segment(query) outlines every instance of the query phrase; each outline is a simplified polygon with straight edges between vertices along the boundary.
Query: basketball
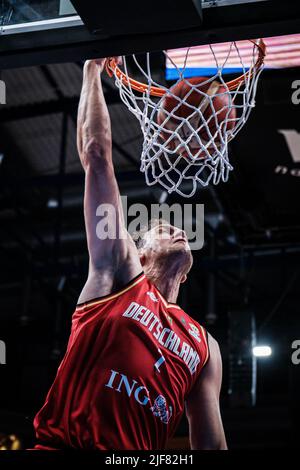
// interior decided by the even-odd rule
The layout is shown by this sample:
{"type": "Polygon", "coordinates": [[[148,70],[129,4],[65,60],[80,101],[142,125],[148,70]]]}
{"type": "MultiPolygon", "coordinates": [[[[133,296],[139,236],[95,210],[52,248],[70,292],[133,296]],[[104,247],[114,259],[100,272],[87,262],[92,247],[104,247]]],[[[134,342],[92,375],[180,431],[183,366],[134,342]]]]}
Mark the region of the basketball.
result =
{"type": "Polygon", "coordinates": [[[205,158],[206,154],[205,150],[201,150],[201,144],[206,145],[209,153],[213,152],[216,146],[220,146],[224,127],[222,123],[226,126],[226,131],[233,129],[235,125],[236,113],[235,109],[230,102],[230,96],[225,86],[221,85],[217,80],[211,81],[206,77],[197,77],[180,81],[170,88],[170,93],[167,92],[163,98],[157,116],[157,122],[161,128],[159,135],[161,139],[167,142],[168,149],[175,150],[179,154],[187,158],[190,152],[193,157],[201,158],[205,158]],[[203,117],[199,112],[195,112],[195,108],[200,109],[203,117]],[[171,135],[176,130],[177,134],[171,135]]]}

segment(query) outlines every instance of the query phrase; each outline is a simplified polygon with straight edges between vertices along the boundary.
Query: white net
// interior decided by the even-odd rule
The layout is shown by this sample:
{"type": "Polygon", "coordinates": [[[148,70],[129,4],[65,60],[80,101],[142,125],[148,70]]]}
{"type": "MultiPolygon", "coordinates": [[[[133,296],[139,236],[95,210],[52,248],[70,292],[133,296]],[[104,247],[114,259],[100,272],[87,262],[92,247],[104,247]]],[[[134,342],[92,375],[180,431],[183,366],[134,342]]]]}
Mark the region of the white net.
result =
{"type": "Polygon", "coordinates": [[[226,44],[227,50],[216,48],[212,45],[207,46],[210,56],[206,58],[208,64],[215,64],[215,70],[211,77],[186,78],[184,73],[190,69],[190,65],[195,59],[192,48],[187,49],[181,63],[176,62],[170,54],[164,52],[169,63],[177,72],[179,77],[176,83],[170,89],[156,82],[151,71],[151,54],[147,53],[144,62],[134,54],[130,59],[123,57],[122,74],[118,68],[114,70],[115,82],[119,90],[121,98],[127,107],[139,120],[144,137],[141,158],[141,171],[145,173],[146,182],[149,186],[160,184],[169,194],[174,191],[183,196],[190,197],[195,193],[198,185],[205,186],[211,183],[216,185],[221,181],[226,182],[232,169],[228,156],[228,142],[235,137],[246,122],[254,105],[258,78],[263,68],[263,60],[259,60],[260,48],[256,43],[242,40],[239,46],[234,42],[226,44]],[[226,82],[223,73],[228,63],[235,69],[242,70],[243,79],[226,82]],[[130,77],[129,68],[132,74],[132,64],[146,85],[142,90],[137,91],[130,77]],[[248,47],[243,49],[242,43],[248,43],[248,47]]]}

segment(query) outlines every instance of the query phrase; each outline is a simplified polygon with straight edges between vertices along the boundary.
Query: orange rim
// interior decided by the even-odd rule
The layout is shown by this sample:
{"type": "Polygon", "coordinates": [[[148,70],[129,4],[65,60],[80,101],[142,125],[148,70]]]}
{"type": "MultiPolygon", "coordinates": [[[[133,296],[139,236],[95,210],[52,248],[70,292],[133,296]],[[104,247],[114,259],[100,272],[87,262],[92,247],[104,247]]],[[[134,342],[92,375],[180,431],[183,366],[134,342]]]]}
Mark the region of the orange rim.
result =
{"type": "MultiPolygon", "coordinates": [[[[106,61],[106,68],[107,74],[111,77],[116,74],[117,78],[136,91],[143,93],[149,91],[152,96],[161,97],[168,91],[159,87],[151,86],[133,79],[129,77],[118,67],[117,62],[115,58],[108,58],[106,61]]],[[[246,72],[240,76],[233,80],[227,82],[227,86],[230,91],[237,89],[242,82],[246,82],[246,80],[251,79],[254,74],[254,71],[260,69],[264,62],[266,54],[266,47],[263,39],[259,39],[258,41],[254,40],[248,40],[251,42],[258,48],[258,57],[255,65],[246,72]]]]}

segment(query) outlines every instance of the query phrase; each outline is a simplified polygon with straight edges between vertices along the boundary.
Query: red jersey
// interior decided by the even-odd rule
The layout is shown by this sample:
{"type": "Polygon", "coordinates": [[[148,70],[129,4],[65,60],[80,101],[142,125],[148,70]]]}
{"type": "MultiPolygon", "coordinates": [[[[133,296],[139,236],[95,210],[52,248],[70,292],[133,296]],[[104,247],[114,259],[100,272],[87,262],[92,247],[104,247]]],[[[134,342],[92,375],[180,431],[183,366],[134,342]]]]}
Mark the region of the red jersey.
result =
{"type": "Polygon", "coordinates": [[[156,287],[141,273],[119,292],[78,305],[72,318],[72,327],[66,353],[58,369],[56,377],[43,406],[34,419],[34,425],[38,442],[36,449],[74,448],[108,450],[156,450],[164,449],[167,441],[174,433],[184,412],[184,403],[209,355],[205,330],[176,304],[168,303],[156,287]]]}

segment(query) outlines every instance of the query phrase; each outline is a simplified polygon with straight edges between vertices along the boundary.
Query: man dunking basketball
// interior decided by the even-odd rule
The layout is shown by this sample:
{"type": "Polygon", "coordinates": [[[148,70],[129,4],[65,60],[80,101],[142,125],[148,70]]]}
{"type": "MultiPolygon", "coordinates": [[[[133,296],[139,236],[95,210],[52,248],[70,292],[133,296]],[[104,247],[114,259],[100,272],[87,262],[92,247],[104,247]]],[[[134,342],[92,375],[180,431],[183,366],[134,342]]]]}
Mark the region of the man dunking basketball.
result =
{"type": "Polygon", "coordinates": [[[222,370],[220,353],[216,341],[194,320],[176,304],[180,284],[185,281],[192,264],[192,255],[184,232],[160,220],[153,222],[148,231],[141,235],[137,246],[127,232],[123,221],[121,201],[113,166],[110,121],[101,85],[101,74],[106,60],[85,62],[78,118],[78,150],[85,173],[84,211],[89,254],[90,258],[88,279],[81,293],[72,321],[72,327],[67,349],[44,405],[35,418],[34,423],[38,442],[36,449],[52,450],[65,448],[115,450],[143,450],[164,449],[168,440],[174,433],[185,410],[189,421],[191,449],[226,449],[226,442],[220,415],[219,400],[222,370]],[[117,212],[117,239],[99,239],[95,230],[100,218],[95,214],[100,203],[111,204],[117,212]]]}

